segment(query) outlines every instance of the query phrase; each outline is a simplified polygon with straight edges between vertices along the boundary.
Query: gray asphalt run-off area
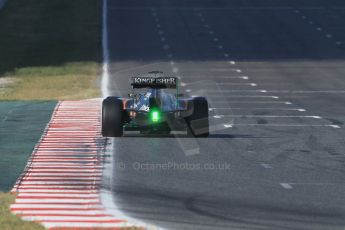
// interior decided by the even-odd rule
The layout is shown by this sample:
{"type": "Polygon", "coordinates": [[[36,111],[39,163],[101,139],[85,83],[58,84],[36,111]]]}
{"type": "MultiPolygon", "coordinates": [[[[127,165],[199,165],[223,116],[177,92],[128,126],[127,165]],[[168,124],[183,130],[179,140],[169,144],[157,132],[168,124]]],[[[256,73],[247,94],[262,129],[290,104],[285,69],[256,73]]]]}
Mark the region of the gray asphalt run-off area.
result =
{"type": "Polygon", "coordinates": [[[0,0],[0,9],[3,7],[6,1],[7,0],[0,0]]]}
{"type": "Polygon", "coordinates": [[[161,70],[169,74],[180,77],[181,92],[190,96],[206,96],[210,103],[210,113],[211,135],[207,138],[142,137],[137,135],[111,139],[104,175],[103,188],[110,191],[120,211],[133,218],[167,229],[285,229],[312,229],[343,230],[345,226],[345,147],[344,143],[345,101],[345,1],[302,0],[258,1],[251,0],[187,1],[170,0],[164,1],[131,1],[109,0],[107,7],[107,22],[109,57],[109,80],[108,89],[113,96],[126,96],[130,88],[128,77],[154,70],[161,70]]]}

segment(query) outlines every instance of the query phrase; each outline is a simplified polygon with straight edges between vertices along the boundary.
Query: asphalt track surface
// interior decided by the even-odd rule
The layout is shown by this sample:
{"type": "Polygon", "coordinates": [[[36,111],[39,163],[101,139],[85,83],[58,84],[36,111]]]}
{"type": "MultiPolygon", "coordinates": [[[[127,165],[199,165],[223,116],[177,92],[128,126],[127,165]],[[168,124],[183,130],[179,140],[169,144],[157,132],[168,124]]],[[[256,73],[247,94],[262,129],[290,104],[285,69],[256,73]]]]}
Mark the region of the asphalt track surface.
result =
{"type": "Polygon", "coordinates": [[[132,217],[169,229],[345,229],[345,157],[344,153],[345,55],[345,1],[292,0],[268,1],[241,0],[195,1],[120,1],[110,0],[108,4],[108,18],[110,65],[110,80],[109,89],[113,95],[125,95],[128,88],[128,77],[134,74],[155,70],[169,71],[180,77],[184,85],[183,90],[191,95],[205,93],[211,102],[210,121],[214,130],[207,139],[160,137],[143,137],[133,136],[114,139],[113,156],[105,173],[104,187],[112,191],[119,209],[132,217]]]}
{"type": "Polygon", "coordinates": [[[7,0],[0,0],[0,10],[2,8],[6,1],[7,0]]]}

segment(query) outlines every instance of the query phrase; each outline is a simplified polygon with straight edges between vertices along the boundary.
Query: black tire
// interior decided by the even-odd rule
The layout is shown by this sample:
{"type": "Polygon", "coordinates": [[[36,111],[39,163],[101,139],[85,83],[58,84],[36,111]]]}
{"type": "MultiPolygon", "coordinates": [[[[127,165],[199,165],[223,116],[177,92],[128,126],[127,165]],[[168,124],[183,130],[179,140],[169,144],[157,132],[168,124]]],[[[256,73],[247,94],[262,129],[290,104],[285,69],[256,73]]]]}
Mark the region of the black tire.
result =
{"type": "Polygon", "coordinates": [[[208,107],[208,103],[205,97],[194,97],[191,104],[193,111],[193,112],[190,116],[186,118],[187,126],[187,134],[188,136],[201,137],[208,137],[209,135],[209,130],[208,107]]]}
{"type": "Polygon", "coordinates": [[[107,97],[107,98],[103,100],[102,107],[102,135],[105,137],[119,137],[123,136],[123,118],[122,120],[123,112],[123,105],[122,100],[116,97],[107,97]]]}

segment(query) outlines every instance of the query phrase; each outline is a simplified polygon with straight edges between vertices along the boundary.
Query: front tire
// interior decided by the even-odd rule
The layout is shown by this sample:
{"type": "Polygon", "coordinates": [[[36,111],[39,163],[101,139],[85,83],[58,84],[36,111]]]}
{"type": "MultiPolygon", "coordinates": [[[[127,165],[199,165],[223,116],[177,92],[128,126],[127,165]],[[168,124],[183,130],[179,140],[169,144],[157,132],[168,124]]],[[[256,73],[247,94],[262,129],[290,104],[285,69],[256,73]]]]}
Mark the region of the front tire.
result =
{"type": "Polygon", "coordinates": [[[123,105],[122,100],[116,97],[107,97],[107,98],[103,100],[102,107],[102,136],[107,137],[119,137],[123,136],[123,105]]]}
{"type": "Polygon", "coordinates": [[[201,137],[208,137],[209,135],[209,130],[208,107],[208,103],[205,97],[194,97],[192,101],[191,106],[193,106],[193,112],[190,116],[186,118],[187,126],[187,134],[188,136],[201,137]]]}

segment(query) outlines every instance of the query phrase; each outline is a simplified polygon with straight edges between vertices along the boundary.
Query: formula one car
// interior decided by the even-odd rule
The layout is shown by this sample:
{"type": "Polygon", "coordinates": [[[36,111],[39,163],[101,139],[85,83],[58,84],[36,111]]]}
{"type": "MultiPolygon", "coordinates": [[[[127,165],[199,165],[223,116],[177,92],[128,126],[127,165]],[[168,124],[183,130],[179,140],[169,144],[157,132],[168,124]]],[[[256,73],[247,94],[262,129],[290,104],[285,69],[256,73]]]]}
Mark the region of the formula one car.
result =
{"type": "Polygon", "coordinates": [[[207,137],[209,134],[208,103],[205,97],[183,98],[179,98],[182,96],[179,92],[178,87],[178,79],[175,77],[164,77],[162,72],[157,71],[153,71],[144,76],[134,77],[131,79],[132,93],[128,94],[129,98],[123,98],[110,96],[103,100],[102,109],[102,135],[106,137],[119,137],[123,136],[124,131],[138,131],[142,134],[170,134],[171,131],[182,131],[186,130],[188,136],[201,137],[207,137]],[[168,93],[169,89],[176,91],[173,93],[168,93]],[[137,90],[142,92],[135,92],[137,90]]]}

